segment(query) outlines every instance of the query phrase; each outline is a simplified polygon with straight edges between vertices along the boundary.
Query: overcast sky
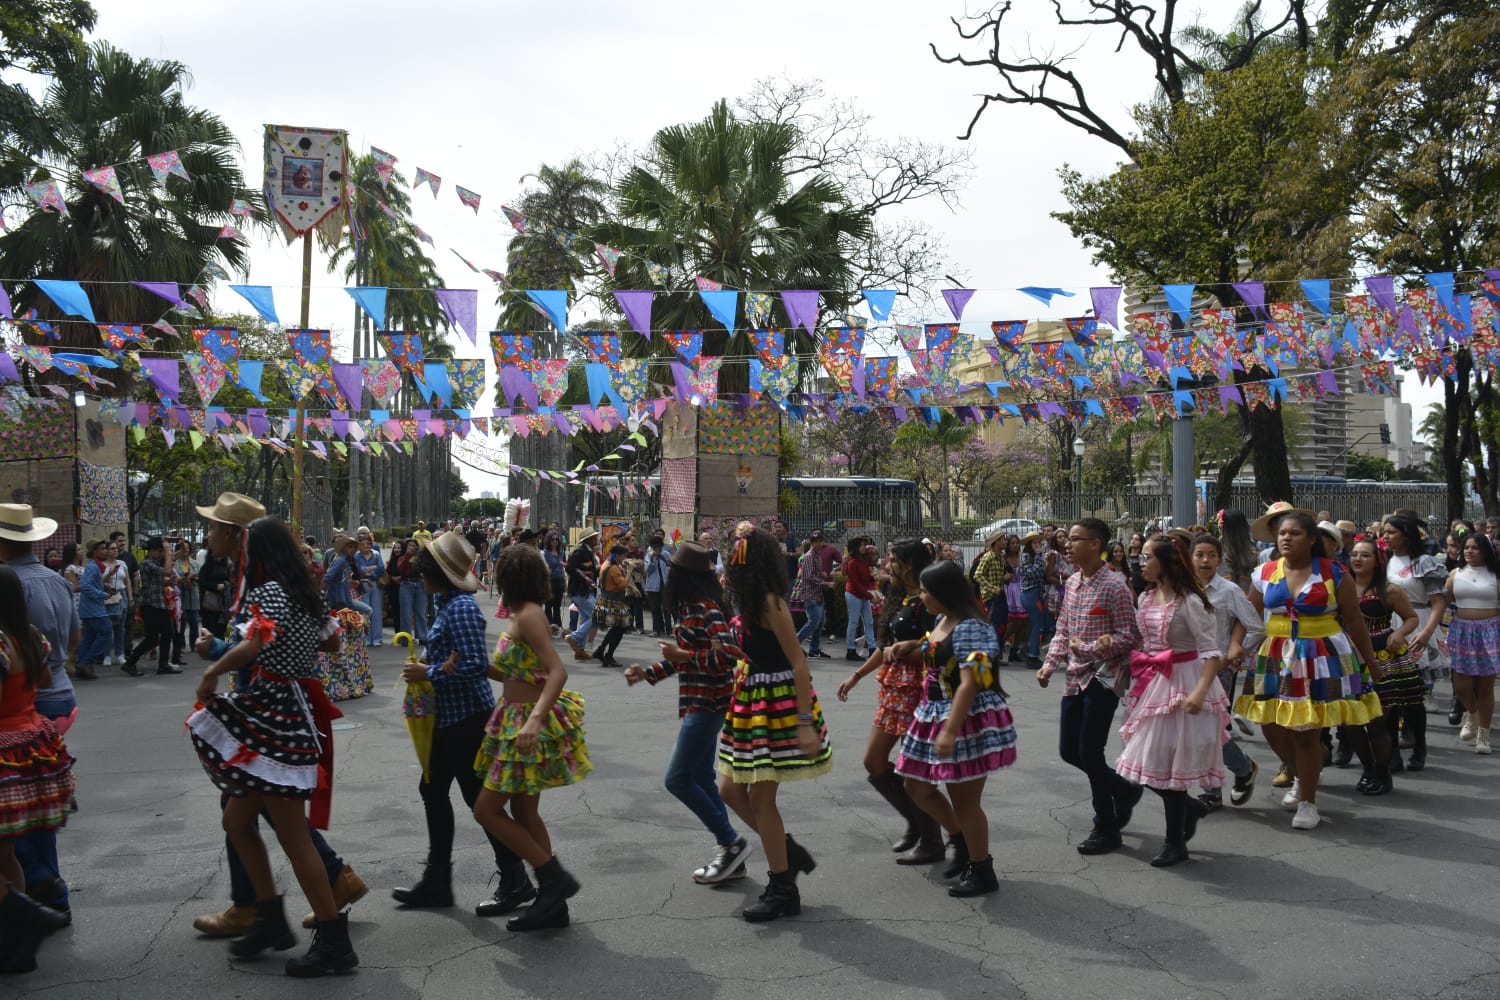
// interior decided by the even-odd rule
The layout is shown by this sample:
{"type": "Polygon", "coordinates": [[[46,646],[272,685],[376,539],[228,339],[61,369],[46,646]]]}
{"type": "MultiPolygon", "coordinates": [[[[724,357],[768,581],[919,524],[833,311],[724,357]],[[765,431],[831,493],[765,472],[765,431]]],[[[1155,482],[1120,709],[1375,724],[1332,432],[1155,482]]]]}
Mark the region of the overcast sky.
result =
{"type": "MultiPolygon", "coordinates": [[[[100,14],[96,35],[134,54],[180,60],[192,71],[188,101],[218,113],[240,138],[249,185],[260,186],[263,126],[268,123],[347,129],[358,152],[373,145],[394,154],[409,180],[418,165],[444,179],[436,201],[425,189],[412,193],[414,219],[438,244],[432,255],[450,288],[480,288],[480,326],[488,329],[497,315],[488,279],[470,272],[448,250],[452,247],[479,266],[503,270],[510,229],[498,209],[520,191],[524,173],[621,142],[642,147],[659,127],[703,118],[717,98],[744,95],[758,77],[781,75],[822,79],[831,93],[858,101],[884,134],[956,143],[983,93],[997,79],[986,70],[939,65],[928,50],[929,41],[950,52],[959,44],[948,17],[964,13],[962,0],[761,1],[751,4],[574,0],[563,3],[364,0],[355,4],[231,0],[187,4],[162,0],[93,0],[100,14]],[[478,216],[456,200],[455,183],[484,196],[478,216]]],[[[1113,147],[1066,126],[1041,109],[991,106],[971,143],[974,173],[957,212],[935,201],[910,208],[944,238],[957,275],[978,291],[965,313],[983,330],[992,319],[1077,315],[1088,308],[1087,287],[1108,283],[1108,275],[1049,213],[1064,208],[1056,172],[1066,162],[1088,173],[1107,173],[1119,160],[1113,147]],[[1013,289],[1024,285],[1059,286],[1079,293],[1047,308],[1013,289]]],[[[1114,54],[1115,34],[1099,31],[1075,55],[1095,106],[1126,130],[1130,105],[1151,97],[1150,67],[1131,49],[1114,54]]],[[[255,246],[249,282],[273,285],[281,318],[296,319],[301,250],[274,241],[255,246]]],[[[348,348],[352,304],[335,275],[315,272],[311,319],[348,348]]],[[[1049,1],[1017,0],[1010,44],[1046,50],[1057,37],[1049,1]]],[[[476,348],[454,331],[460,357],[488,356],[484,337],[476,348]]],[[[247,304],[225,289],[215,301],[222,310],[249,311],[247,304]]],[[[477,493],[478,474],[463,471],[477,493]]]]}

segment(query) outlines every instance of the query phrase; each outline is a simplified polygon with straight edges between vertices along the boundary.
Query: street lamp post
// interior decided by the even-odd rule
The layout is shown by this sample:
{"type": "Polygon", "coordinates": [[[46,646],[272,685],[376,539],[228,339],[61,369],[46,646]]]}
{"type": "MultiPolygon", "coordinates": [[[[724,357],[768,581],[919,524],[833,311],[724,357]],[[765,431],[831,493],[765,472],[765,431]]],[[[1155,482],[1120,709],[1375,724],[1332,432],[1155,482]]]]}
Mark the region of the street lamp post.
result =
{"type": "Polygon", "coordinates": [[[1075,459],[1075,517],[1082,518],[1082,461],[1085,449],[1085,445],[1081,437],[1075,437],[1072,448],[1075,459]]]}

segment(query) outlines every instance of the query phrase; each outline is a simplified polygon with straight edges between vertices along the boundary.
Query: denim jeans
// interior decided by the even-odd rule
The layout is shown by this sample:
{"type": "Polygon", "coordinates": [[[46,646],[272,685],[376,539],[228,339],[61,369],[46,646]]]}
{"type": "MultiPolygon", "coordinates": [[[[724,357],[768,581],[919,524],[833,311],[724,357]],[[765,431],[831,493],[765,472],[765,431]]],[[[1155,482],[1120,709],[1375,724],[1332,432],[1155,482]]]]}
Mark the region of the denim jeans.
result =
{"type": "Polygon", "coordinates": [[[862,621],[867,644],[873,650],[875,643],[873,628],[873,614],[870,600],[860,598],[846,591],[844,596],[847,616],[846,635],[846,648],[852,650],[856,645],[856,636],[862,621]]]}
{"type": "Polygon", "coordinates": [[[425,641],[427,629],[427,605],[425,591],[420,580],[402,580],[400,587],[400,622],[401,630],[419,641],[425,641]]]}
{"type": "Polygon", "coordinates": [[[1043,589],[1024,589],[1022,593],[1022,600],[1028,616],[1029,634],[1027,653],[1033,659],[1039,658],[1041,654],[1040,644],[1044,632],[1050,632],[1053,627],[1053,621],[1046,609],[1043,589]]]}
{"type": "Polygon", "coordinates": [[[383,596],[381,588],[377,586],[371,588],[369,605],[371,609],[367,634],[367,644],[373,645],[381,642],[383,634],[383,596]]]}
{"type": "Polygon", "coordinates": [[[81,619],[82,637],[75,655],[76,663],[81,667],[95,667],[103,663],[104,659],[112,654],[113,642],[113,631],[109,617],[91,617],[81,619]]]}
{"type": "Polygon", "coordinates": [[[1116,801],[1134,794],[1136,787],[1118,775],[1106,761],[1105,752],[1119,700],[1115,693],[1099,681],[1091,681],[1080,694],[1064,696],[1061,700],[1059,755],[1063,761],[1083,771],[1088,777],[1094,811],[1094,829],[1106,834],[1117,834],[1119,829],[1116,801]]]}
{"type": "Polygon", "coordinates": [[[820,643],[822,634],[821,630],[825,619],[825,606],[820,602],[815,603],[810,601],[804,603],[804,611],[807,617],[806,622],[797,634],[799,642],[809,642],[808,653],[816,653],[821,651],[820,643]]]}
{"type": "Polygon", "coordinates": [[[117,658],[123,659],[125,652],[126,630],[126,603],[123,601],[109,608],[109,615],[111,624],[113,643],[113,655],[117,658]]]}
{"type": "MultiPolygon", "coordinates": [[[[15,839],[15,853],[28,887],[41,887],[50,883],[53,891],[44,897],[44,902],[65,905],[69,904],[68,886],[61,876],[57,848],[56,829],[40,829],[29,832],[15,839]]],[[[52,700],[38,700],[34,706],[38,714],[55,721],[69,715],[77,706],[74,697],[52,700]]]]}
{"type": "Polygon", "coordinates": [[[579,621],[578,628],[572,634],[572,639],[580,645],[586,645],[588,634],[593,627],[595,600],[594,595],[575,595],[571,599],[577,609],[579,621]]]}
{"type": "Polygon", "coordinates": [[[724,721],[723,714],[703,711],[691,711],[682,717],[678,737],[668,765],[664,783],[667,790],[689,808],[722,847],[732,845],[739,839],[718,790],[715,765],[719,737],[724,721]]]}

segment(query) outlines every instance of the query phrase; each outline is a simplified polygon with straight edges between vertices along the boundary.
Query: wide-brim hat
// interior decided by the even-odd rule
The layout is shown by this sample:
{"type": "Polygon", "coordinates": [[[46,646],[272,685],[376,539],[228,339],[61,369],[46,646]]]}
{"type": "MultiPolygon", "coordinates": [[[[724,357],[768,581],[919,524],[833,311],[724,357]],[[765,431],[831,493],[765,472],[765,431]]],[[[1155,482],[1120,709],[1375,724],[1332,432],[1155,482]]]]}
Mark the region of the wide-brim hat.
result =
{"type": "Polygon", "coordinates": [[[1319,521],[1317,527],[1320,532],[1334,541],[1338,545],[1342,546],[1342,536],[1341,531],[1337,524],[1331,521],[1319,521]]]}
{"type": "Polygon", "coordinates": [[[536,529],[527,528],[521,532],[517,540],[518,543],[527,543],[543,536],[543,532],[536,529]]]}
{"type": "Polygon", "coordinates": [[[1042,533],[1038,530],[1032,530],[1024,535],[1021,540],[1022,544],[1029,544],[1033,541],[1042,538],[1042,533]]]}
{"type": "Polygon", "coordinates": [[[579,538],[578,542],[579,546],[585,544],[594,539],[598,539],[600,535],[598,531],[593,531],[579,538]]]}
{"type": "Polygon", "coordinates": [[[50,518],[34,516],[30,505],[6,503],[0,505],[0,537],[19,542],[35,542],[51,537],[58,530],[58,522],[50,518]]]}
{"type": "Polygon", "coordinates": [[[712,550],[698,542],[686,541],[676,547],[670,559],[670,564],[686,571],[703,573],[712,572],[714,568],[714,554],[712,550]]]}
{"type": "Polygon", "coordinates": [[[1304,508],[1297,508],[1285,501],[1277,501],[1269,506],[1264,514],[1251,523],[1250,532],[1254,539],[1264,542],[1275,542],[1275,523],[1282,517],[1291,513],[1299,513],[1311,518],[1316,518],[1315,512],[1304,508]]]}
{"type": "Polygon", "coordinates": [[[225,492],[220,494],[213,506],[195,506],[199,515],[209,520],[234,526],[245,527],[258,518],[266,516],[266,510],[262,504],[250,497],[234,492],[225,492]]]}
{"type": "Polygon", "coordinates": [[[427,550],[449,581],[456,589],[472,593],[477,590],[478,582],[471,571],[476,559],[475,551],[458,532],[446,532],[429,543],[427,550]]]}
{"type": "Polygon", "coordinates": [[[1337,529],[1342,533],[1355,534],[1359,534],[1359,528],[1354,522],[1347,520],[1337,520],[1336,525],[1337,529]]]}

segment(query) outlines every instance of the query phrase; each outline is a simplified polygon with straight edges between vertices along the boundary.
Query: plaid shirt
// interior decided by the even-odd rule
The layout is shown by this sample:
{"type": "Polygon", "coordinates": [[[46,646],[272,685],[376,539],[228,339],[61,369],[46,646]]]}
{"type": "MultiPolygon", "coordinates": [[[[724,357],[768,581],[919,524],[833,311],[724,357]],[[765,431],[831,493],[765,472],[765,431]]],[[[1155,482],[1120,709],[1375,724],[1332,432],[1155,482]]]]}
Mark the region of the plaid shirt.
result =
{"type": "Polygon", "coordinates": [[[165,592],[164,568],[160,562],[149,556],[139,563],[139,571],[141,586],[137,606],[158,608],[164,610],[168,608],[165,592]]]}
{"type": "Polygon", "coordinates": [[[490,657],[485,638],[485,619],[472,595],[463,591],[436,595],[437,615],[429,627],[426,651],[428,662],[427,673],[437,696],[436,725],[441,728],[455,725],[475,714],[494,711],[495,700],[488,676],[490,657]],[[441,666],[454,651],[458,654],[457,671],[450,676],[441,666]]]}
{"type": "Polygon", "coordinates": [[[1129,654],[1141,644],[1134,605],[1129,588],[1123,576],[1101,565],[1090,577],[1076,571],[1068,578],[1054,636],[1049,647],[1044,667],[1053,672],[1066,667],[1066,696],[1079,695],[1095,678],[1118,694],[1129,676],[1129,654]],[[1097,642],[1106,635],[1112,636],[1112,646],[1106,651],[1097,650],[1097,642]],[[1082,645],[1076,653],[1071,648],[1071,640],[1078,640],[1082,645]]]}
{"type": "Polygon", "coordinates": [[[712,602],[691,603],[680,608],[679,622],[673,630],[678,647],[692,652],[694,659],[680,664],[664,660],[646,667],[646,680],[653,685],[675,673],[679,676],[679,717],[695,712],[725,713],[729,707],[733,688],[733,674],[736,661],[746,658],[721,610],[712,602]]]}
{"type": "Polygon", "coordinates": [[[974,572],[974,578],[979,587],[981,598],[986,601],[993,600],[1005,587],[1005,577],[1008,567],[1003,558],[995,554],[992,549],[981,555],[974,572]]]}

